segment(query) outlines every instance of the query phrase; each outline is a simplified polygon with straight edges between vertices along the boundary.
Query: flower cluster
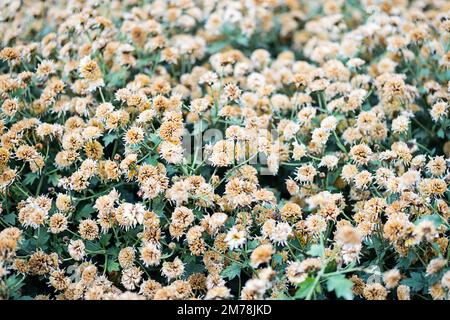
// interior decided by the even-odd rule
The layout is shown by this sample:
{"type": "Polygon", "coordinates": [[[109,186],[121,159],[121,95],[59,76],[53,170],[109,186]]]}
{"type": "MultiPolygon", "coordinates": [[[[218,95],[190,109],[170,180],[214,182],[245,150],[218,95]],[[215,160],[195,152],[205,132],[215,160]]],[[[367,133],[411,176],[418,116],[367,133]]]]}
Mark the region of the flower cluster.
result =
{"type": "Polygon", "coordinates": [[[450,7],[448,1],[332,1],[250,0],[58,1],[13,0],[0,2],[0,299],[242,299],[450,299],[449,230],[450,139],[449,91],[450,77],[450,7]]]}

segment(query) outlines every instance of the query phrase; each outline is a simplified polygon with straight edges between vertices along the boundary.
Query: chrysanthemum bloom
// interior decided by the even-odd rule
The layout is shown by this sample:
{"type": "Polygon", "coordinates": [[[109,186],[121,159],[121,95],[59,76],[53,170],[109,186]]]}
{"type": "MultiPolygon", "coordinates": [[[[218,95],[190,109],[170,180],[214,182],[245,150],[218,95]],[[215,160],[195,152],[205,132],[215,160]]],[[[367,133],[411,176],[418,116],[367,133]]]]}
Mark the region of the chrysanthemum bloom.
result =
{"type": "Polygon", "coordinates": [[[235,227],[232,227],[228,233],[225,239],[226,244],[227,243],[230,250],[233,250],[242,246],[246,241],[246,234],[244,230],[239,230],[235,227]]]}
{"type": "Polygon", "coordinates": [[[273,248],[271,244],[267,244],[263,245],[258,246],[260,247],[255,248],[250,257],[251,263],[254,268],[257,268],[260,264],[269,262],[273,253],[274,253],[273,248]]]}
{"type": "Polygon", "coordinates": [[[75,0],[40,3],[3,1],[0,28],[0,194],[2,201],[0,208],[0,298],[31,297],[38,300],[205,299],[258,299],[301,298],[322,299],[350,297],[349,284],[355,297],[369,299],[449,299],[448,245],[449,193],[448,72],[450,65],[448,4],[444,1],[410,2],[406,3],[325,1],[318,6],[301,6],[295,1],[265,1],[262,7],[254,1],[177,2],[159,1],[114,1],[114,5],[98,7],[95,1],[83,1],[83,11],[75,0]],[[375,261],[383,273],[364,268],[375,261]],[[422,286],[412,285],[423,277],[422,286]]]}

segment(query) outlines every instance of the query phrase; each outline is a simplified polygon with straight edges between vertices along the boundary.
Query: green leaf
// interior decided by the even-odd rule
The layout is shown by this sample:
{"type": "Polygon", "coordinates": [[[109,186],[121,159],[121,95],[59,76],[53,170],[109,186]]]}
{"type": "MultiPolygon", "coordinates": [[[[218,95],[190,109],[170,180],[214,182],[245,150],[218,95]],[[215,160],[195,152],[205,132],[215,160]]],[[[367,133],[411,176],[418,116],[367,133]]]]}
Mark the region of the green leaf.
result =
{"type": "Polygon", "coordinates": [[[218,41],[213,43],[209,45],[208,46],[208,53],[213,54],[214,54],[220,51],[231,43],[230,42],[229,40],[225,40],[223,41],[218,41]]]}
{"type": "Polygon", "coordinates": [[[83,218],[90,218],[90,214],[96,211],[95,210],[91,204],[87,204],[77,213],[77,217],[78,219],[83,218]]]}
{"type": "Polygon", "coordinates": [[[155,197],[157,198],[152,199],[152,211],[153,211],[161,218],[163,218],[164,215],[163,210],[164,206],[164,202],[162,201],[160,197],[155,197]]]}
{"type": "Polygon", "coordinates": [[[110,240],[112,236],[112,234],[103,234],[100,239],[100,243],[101,245],[106,246],[108,245],[110,240]]]}
{"type": "Polygon", "coordinates": [[[241,35],[235,39],[238,44],[246,47],[249,45],[249,40],[245,35],[241,35]]]}
{"type": "Polygon", "coordinates": [[[307,253],[312,256],[322,256],[324,253],[323,247],[321,245],[317,244],[312,244],[314,245],[311,245],[310,249],[307,253]]]}
{"type": "Polygon", "coordinates": [[[166,167],[167,173],[170,177],[171,176],[177,173],[178,171],[176,167],[172,165],[168,164],[166,167]]]}
{"type": "Polygon", "coordinates": [[[157,145],[163,140],[159,137],[160,136],[154,133],[148,135],[148,140],[155,144],[156,145],[157,145]]]}
{"type": "Polygon", "coordinates": [[[194,273],[201,273],[205,272],[205,268],[203,264],[198,262],[196,258],[193,256],[188,256],[193,258],[186,259],[187,265],[186,263],[185,271],[185,275],[188,276],[194,273]]]}
{"type": "Polygon", "coordinates": [[[102,254],[101,252],[97,252],[97,251],[101,251],[104,249],[100,247],[98,243],[90,241],[86,241],[85,244],[85,246],[86,250],[91,251],[95,251],[94,255],[95,254],[102,254]]]}
{"type": "Polygon", "coordinates": [[[422,273],[418,272],[412,272],[410,278],[405,279],[401,281],[401,283],[408,286],[412,289],[417,292],[422,290],[428,286],[427,280],[422,273]]]}
{"type": "Polygon", "coordinates": [[[272,260],[276,263],[274,264],[281,265],[283,262],[283,257],[279,254],[274,254],[272,258],[272,260]]]}
{"type": "Polygon", "coordinates": [[[343,298],[347,300],[349,300],[353,299],[353,291],[352,293],[353,282],[345,277],[345,276],[341,274],[337,274],[339,275],[332,276],[327,279],[327,290],[330,291],[334,291],[337,297],[339,298],[343,298]]]}
{"type": "Polygon", "coordinates": [[[18,276],[14,275],[9,276],[11,277],[6,278],[6,281],[5,282],[7,287],[12,287],[16,285],[19,281],[19,280],[18,276]]]}
{"type": "Polygon", "coordinates": [[[400,257],[398,260],[398,262],[397,267],[403,269],[407,269],[411,266],[412,262],[416,259],[417,256],[415,252],[411,250],[408,253],[408,255],[404,257],[400,257]]]}
{"type": "Polygon", "coordinates": [[[249,241],[247,245],[247,249],[250,251],[253,251],[258,245],[258,241],[256,240],[252,240],[250,241],[249,241]]]}
{"type": "Polygon", "coordinates": [[[16,215],[13,213],[9,214],[8,214],[4,216],[3,215],[3,220],[9,224],[14,225],[16,220],[16,215]]]}
{"type": "Polygon", "coordinates": [[[50,175],[49,174],[48,179],[49,183],[55,187],[58,185],[58,180],[59,182],[60,176],[56,173],[54,173],[50,175]]]}
{"type": "Polygon", "coordinates": [[[195,217],[200,220],[204,217],[204,213],[203,211],[194,209],[193,212],[195,217]]]}
{"type": "Polygon", "coordinates": [[[118,271],[120,270],[120,266],[118,262],[116,261],[111,261],[113,262],[108,262],[107,269],[108,272],[118,271]]]}
{"type": "Polygon", "coordinates": [[[345,153],[347,153],[347,151],[345,147],[340,141],[335,131],[333,131],[333,135],[334,133],[336,143],[339,148],[340,149],[345,153]]]}
{"type": "Polygon", "coordinates": [[[120,252],[120,248],[118,247],[111,247],[106,250],[106,251],[108,255],[114,256],[118,256],[119,252],[120,252]]]}
{"type": "Polygon", "coordinates": [[[292,300],[293,298],[285,293],[283,292],[281,292],[277,294],[276,293],[274,298],[278,300],[292,300]]]}
{"type": "Polygon", "coordinates": [[[154,156],[147,157],[144,161],[144,163],[149,164],[155,166],[158,164],[158,155],[154,155],[154,156]]]}
{"type": "Polygon", "coordinates": [[[32,173],[29,173],[25,175],[25,179],[23,180],[23,184],[25,185],[29,185],[33,184],[36,179],[38,178],[38,174],[36,173],[30,172],[32,173]]]}
{"type": "Polygon", "coordinates": [[[124,68],[121,69],[121,70],[107,74],[105,78],[106,78],[106,82],[108,87],[122,87],[124,84],[127,74],[127,70],[124,68]]]}
{"type": "Polygon", "coordinates": [[[311,290],[312,290],[314,285],[315,279],[311,277],[308,277],[306,280],[301,283],[299,287],[294,296],[294,298],[302,299],[306,297],[311,290]]]}
{"type": "Polygon", "coordinates": [[[105,147],[112,143],[113,142],[118,138],[118,135],[114,133],[109,133],[111,134],[108,134],[103,137],[104,145],[105,147]]]}
{"type": "Polygon", "coordinates": [[[240,275],[241,271],[241,267],[236,263],[232,263],[231,265],[226,268],[222,271],[222,275],[224,278],[228,278],[230,280],[234,279],[236,276],[240,275]]]}
{"type": "Polygon", "coordinates": [[[36,240],[37,239],[32,238],[31,239],[27,239],[22,242],[21,245],[21,249],[25,250],[26,251],[31,251],[35,250],[36,244],[35,246],[36,240]]]}
{"type": "Polygon", "coordinates": [[[377,252],[382,250],[382,249],[386,247],[381,239],[375,236],[371,237],[373,238],[369,238],[366,240],[366,244],[368,248],[372,248],[376,250],[377,252]]]}
{"type": "Polygon", "coordinates": [[[50,238],[50,237],[49,233],[45,231],[42,229],[43,230],[39,230],[39,237],[38,235],[36,246],[39,248],[44,248],[47,242],[50,238]]]}
{"type": "Polygon", "coordinates": [[[418,219],[413,223],[416,225],[423,221],[428,221],[432,222],[435,226],[435,227],[439,227],[442,224],[443,218],[436,214],[434,214],[432,215],[425,216],[423,217],[418,219]]]}

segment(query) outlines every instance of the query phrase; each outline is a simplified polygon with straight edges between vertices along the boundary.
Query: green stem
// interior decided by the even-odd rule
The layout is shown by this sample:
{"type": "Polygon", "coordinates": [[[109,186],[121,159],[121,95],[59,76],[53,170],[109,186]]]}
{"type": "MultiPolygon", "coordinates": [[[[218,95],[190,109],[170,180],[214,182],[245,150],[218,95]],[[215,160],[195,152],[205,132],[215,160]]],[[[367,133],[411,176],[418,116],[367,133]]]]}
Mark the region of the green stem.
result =
{"type": "Polygon", "coordinates": [[[42,187],[44,180],[44,176],[47,174],[43,173],[42,172],[41,176],[38,186],[36,190],[36,195],[37,197],[40,193],[40,191],[42,187]]]}

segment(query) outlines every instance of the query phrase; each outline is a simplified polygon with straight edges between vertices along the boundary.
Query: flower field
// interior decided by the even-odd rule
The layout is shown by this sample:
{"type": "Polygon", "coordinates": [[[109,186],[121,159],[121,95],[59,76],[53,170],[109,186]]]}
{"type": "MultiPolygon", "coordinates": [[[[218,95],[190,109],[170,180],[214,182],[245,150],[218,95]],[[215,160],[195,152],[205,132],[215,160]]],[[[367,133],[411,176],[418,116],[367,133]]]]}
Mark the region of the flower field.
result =
{"type": "Polygon", "coordinates": [[[74,0],[2,0],[0,10],[0,299],[79,300],[283,299],[332,300],[450,300],[450,189],[450,120],[449,116],[450,52],[450,5],[449,1],[325,0],[124,0],[88,1],[74,0]]]}

